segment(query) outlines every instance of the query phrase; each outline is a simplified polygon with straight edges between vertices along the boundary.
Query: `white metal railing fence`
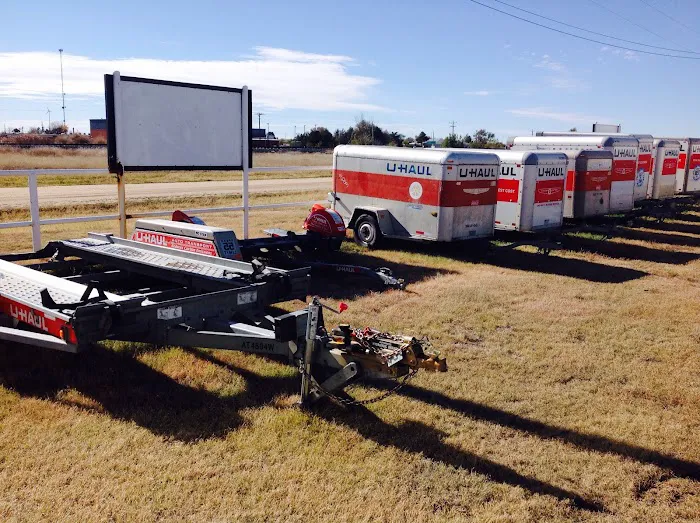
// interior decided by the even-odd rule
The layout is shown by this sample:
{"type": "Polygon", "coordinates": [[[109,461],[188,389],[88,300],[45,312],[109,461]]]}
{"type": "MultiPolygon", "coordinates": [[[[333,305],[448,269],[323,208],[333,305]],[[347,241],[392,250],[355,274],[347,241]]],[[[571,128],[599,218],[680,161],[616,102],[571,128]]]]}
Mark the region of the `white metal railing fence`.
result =
{"type": "MultiPolygon", "coordinates": [[[[47,225],[96,221],[119,220],[120,224],[120,231],[126,231],[126,220],[140,218],[166,216],[170,216],[172,211],[156,211],[136,213],[125,213],[124,191],[115,187],[120,212],[116,214],[99,215],[59,218],[41,219],[40,214],[38,183],[38,175],[111,175],[107,169],[23,169],[21,170],[0,170],[0,177],[27,177],[28,181],[30,221],[0,222],[0,229],[27,227],[32,227],[32,246],[35,251],[42,247],[41,234],[41,226],[47,225]]],[[[189,214],[203,214],[219,212],[231,212],[242,211],[244,215],[244,221],[247,222],[250,211],[258,210],[306,206],[315,203],[311,201],[278,203],[258,205],[248,205],[247,184],[242,184],[242,193],[244,205],[237,206],[188,209],[183,211],[189,214]]],[[[250,172],[281,171],[286,170],[291,171],[303,169],[294,165],[294,167],[270,167],[253,168],[250,172]]],[[[302,168],[306,170],[330,170],[329,166],[313,166],[302,168]]],[[[247,237],[247,230],[243,235],[247,237]]]]}

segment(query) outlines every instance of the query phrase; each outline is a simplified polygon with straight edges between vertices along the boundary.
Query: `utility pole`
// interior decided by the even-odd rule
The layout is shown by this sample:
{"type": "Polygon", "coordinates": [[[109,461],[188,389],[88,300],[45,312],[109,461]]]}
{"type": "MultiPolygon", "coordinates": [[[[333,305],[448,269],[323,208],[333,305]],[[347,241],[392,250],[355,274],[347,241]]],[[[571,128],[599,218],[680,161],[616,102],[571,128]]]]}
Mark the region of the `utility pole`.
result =
{"type": "Polygon", "coordinates": [[[62,102],[63,119],[63,123],[64,127],[66,126],[65,103],[64,81],[63,74],[63,68],[62,57],[63,49],[59,49],[60,58],[61,80],[62,102]]]}
{"type": "Polygon", "coordinates": [[[258,128],[261,128],[261,116],[265,115],[265,113],[257,112],[258,113],[254,113],[258,116],[259,123],[258,128]]]}
{"type": "Polygon", "coordinates": [[[267,122],[267,126],[266,139],[266,148],[268,145],[269,128],[269,122],[267,122]]]}
{"type": "Polygon", "coordinates": [[[48,129],[50,132],[51,128],[51,111],[48,107],[47,109],[48,117],[48,129]]]}
{"type": "Polygon", "coordinates": [[[297,135],[296,130],[296,125],[294,125],[294,133],[293,135],[295,139],[297,135]]]}
{"type": "Polygon", "coordinates": [[[455,127],[457,122],[453,121],[451,121],[450,124],[451,130],[452,128],[452,132],[451,134],[455,135],[455,127]]]}

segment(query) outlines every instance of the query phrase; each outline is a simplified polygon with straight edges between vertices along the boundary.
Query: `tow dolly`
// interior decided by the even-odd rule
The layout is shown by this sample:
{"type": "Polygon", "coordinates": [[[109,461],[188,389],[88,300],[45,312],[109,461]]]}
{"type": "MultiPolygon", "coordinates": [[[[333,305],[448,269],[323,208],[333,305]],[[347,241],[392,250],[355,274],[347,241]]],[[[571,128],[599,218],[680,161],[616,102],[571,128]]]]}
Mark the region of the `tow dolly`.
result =
{"type": "Polygon", "coordinates": [[[345,386],[361,377],[407,379],[420,369],[446,371],[446,362],[423,341],[414,337],[392,335],[372,329],[354,329],[345,324],[329,332],[323,322],[323,304],[316,298],[311,299],[305,309],[272,317],[264,313],[267,305],[296,298],[305,299],[310,277],[308,268],[285,270],[247,262],[119,238],[112,235],[91,233],[85,238],[52,242],[38,252],[0,256],[0,340],[77,353],[100,341],[114,340],[241,351],[285,358],[302,374],[301,403],[308,404],[323,396],[335,399],[345,386]]]}

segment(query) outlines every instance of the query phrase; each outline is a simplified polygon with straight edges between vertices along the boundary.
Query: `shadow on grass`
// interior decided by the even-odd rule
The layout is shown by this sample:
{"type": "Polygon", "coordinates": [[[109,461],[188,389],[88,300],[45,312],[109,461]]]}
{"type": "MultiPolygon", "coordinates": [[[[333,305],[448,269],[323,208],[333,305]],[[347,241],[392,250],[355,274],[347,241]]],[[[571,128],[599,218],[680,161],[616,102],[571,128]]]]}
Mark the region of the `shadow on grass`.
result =
{"type": "MultiPolygon", "coordinates": [[[[210,392],[180,384],[136,359],[130,351],[117,352],[104,349],[99,349],[76,356],[23,346],[14,346],[0,352],[0,384],[23,395],[65,402],[56,396],[61,391],[71,387],[100,404],[94,409],[107,413],[117,419],[131,421],[160,436],[187,442],[224,436],[241,425],[240,409],[268,404],[279,394],[296,394],[300,385],[299,376],[279,377],[266,377],[221,360],[211,352],[191,349],[185,351],[197,358],[219,366],[245,379],[245,391],[231,397],[222,397],[210,392]]],[[[445,434],[423,423],[406,422],[397,427],[388,424],[365,408],[344,409],[326,404],[316,408],[317,415],[330,422],[348,428],[381,445],[424,456],[456,468],[477,472],[488,476],[495,481],[523,488],[533,493],[548,495],[572,503],[578,508],[594,511],[605,510],[601,504],[585,499],[574,493],[520,473],[510,468],[461,449],[444,441],[445,434]]],[[[80,409],[85,406],[71,403],[80,409]]]]}
{"type": "Polygon", "coordinates": [[[297,381],[296,376],[286,379],[277,379],[274,387],[247,387],[237,396],[223,397],[208,391],[181,384],[164,374],[139,361],[131,350],[115,351],[98,347],[77,356],[39,348],[14,345],[0,349],[0,385],[24,395],[55,400],[60,390],[73,389],[97,402],[96,410],[106,412],[115,418],[132,421],[158,435],[183,441],[192,441],[203,438],[221,437],[240,425],[239,409],[268,402],[283,388],[288,388],[297,381]]]}
{"type": "Polygon", "coordinates": [[[474,263],[481,263],[504,268],[569,277],[600,283],[621,283],[647,276],[646,272],[628,268],[598,263],[585,260],[561,257],[554,255],[547,256],[540,254],[515,249],[495,247],[489,248],[488,242],[480,241],[466,241],[462,242],[421,244],[410,242],[394,242],[386,242],[388,246],[406,251],[447,257],[456,260],[474,263]]]}
{"type": "Polygon", "coordinates": [[[648,229],[665,232],[700,235],[700,224],[687,223],[674,221],[675,222],[665,221],[661,222],[648,220],[643,220],[636,223],[637,226],[648,229]]]}
{"type": "Polygon", "coordinates": [[[683,235],[653,232],[629,228],[619,228],[614,231],[614,236],[628,239],[673,245],[691,247],[700,247],[700,237],[682,236],[683,235]]]}
{"type": "Polygon", "coordinates": [[[692,253],[673,251],[668,251],[635,245],[613,242],[602,240],[595,240],[568,235],[562,236],[562,246],[569,250],[574,251],[594,253],[617,259],[627,259],[669,264],[685,264],[700,258],[700,256],[692,253]]]}
{"type": "Polygon", "coordinates": [[[407,384],[398,394],[432,405],[435,405],[455,411],[476,420],[485,421],[538,436],[543,439],[558,440],[577,447],[606,454],[612,454],[657,466],[672,471],[674,475],[700,481],[700,463],[685,460],[653,450],[592,434],[583,433],[531,419],[485,405],[462,399],[456,399],[434,391],[407,384]]]}

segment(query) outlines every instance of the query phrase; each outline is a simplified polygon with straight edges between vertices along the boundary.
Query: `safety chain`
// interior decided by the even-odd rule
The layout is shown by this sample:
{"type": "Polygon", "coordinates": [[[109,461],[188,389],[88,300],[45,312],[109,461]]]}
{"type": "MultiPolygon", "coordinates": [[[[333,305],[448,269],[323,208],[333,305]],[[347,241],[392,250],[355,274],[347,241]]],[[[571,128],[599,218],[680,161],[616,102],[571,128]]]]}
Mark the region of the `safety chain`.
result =
{"type": "Polygon", "coordinates": [[[310,375],[306,374],[302,367],[299,372],[311,380],[312,386],[317,389],[335,403],[346,406],[357,406],[373,404],[382,400],[396,393],[410,381],[417,373],[419,369],[411,369],[408,374],[406,374],[400,382],[397,378],[397,384],[391,389],[377,396],[365,400],[347,399],[339,396],[325,389],[314,379],[310,375]]]}

